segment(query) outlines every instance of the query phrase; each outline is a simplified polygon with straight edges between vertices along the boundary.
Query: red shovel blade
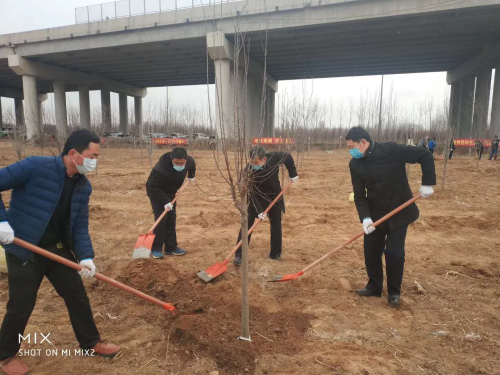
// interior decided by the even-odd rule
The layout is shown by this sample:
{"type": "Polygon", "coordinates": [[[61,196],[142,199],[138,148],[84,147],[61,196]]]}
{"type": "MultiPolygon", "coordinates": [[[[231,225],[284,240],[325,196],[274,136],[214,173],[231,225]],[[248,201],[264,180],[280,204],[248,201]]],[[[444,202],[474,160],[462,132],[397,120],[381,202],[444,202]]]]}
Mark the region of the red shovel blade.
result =
{"type": "Polygon", "coordinates": [[[156,235],[152,234],[147,234],[145,235],[141,235],[138,239],[135,246],[134,251],[132,258],[149,258],[154,240],[156,235]]]}
{"type": "Polygon", "coordinates": [[[305,273],[302,271],[297,272],[299,273],[284,275],[274,276],[272,280],[268,280],[268,282],[282,282],[289,281],[297,279],[305,273]]]}
{"type": "Polygon", "coordinates": [[[215,264],[209,267],[205,270],[201,271],[197,273],[198,277],[199,277],[206,282],[210,282],[213,279],[226,271],[227,269],[226,263],[215,263],[215,264]]]}

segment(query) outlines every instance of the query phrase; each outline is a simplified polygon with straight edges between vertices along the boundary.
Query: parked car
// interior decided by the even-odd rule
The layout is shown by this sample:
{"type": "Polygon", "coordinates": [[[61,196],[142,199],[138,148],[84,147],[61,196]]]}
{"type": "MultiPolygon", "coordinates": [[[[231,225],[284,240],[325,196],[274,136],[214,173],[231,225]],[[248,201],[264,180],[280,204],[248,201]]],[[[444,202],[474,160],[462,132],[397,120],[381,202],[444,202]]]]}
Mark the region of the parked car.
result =
{"type": "Polygon", "coordinates": [[[172,133],[172,137],[175,138],[182,138],[186,139],[189,138],[185,135],[180,134],[182,133],[172,133]]]}
{"type": "Polygon", "coordinates": [[[124,136],[123,133],[119,132],[106,132],[108,133],[104,133],[104,137],[115,138],[119,138],[124,136]]]}
{"type": "Polygon", "coordinates": [[[210,137],[203,133],[193,133],[193,138],[196,139],[209,139],[210,137]]]}

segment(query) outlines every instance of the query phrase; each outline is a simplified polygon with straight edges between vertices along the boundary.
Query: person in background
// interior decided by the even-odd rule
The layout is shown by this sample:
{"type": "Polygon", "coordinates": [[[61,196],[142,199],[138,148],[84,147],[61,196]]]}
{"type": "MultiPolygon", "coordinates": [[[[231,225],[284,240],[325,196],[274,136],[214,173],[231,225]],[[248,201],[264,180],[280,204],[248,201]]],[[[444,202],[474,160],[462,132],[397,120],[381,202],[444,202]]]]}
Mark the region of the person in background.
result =
{"type": "Polygon", "coordinates": [[[435,137],[432,137],[428,143],[428,149],[433,155],[436,147],[436,141],[435,137]]]}
{"type": "Polygon", "coordinates": [[[419,191],[423,199],[430,197],[434,192],[432,186],[436,184],[436,178],[434,161],[432,155],[423,148],[401,145],[394,142],[373,142],[368,132],[359,126],[350,129],[345,139],[352,158],[349,165],[355,198],[355,205],[365,232],[364,241],[365,263],[369,281],[365,287],[356,291],[359,296],[366,297],[381,297],[383,289],[383,270],[382,257],[385,253],[387,281],[388,301],[391,306],[395,307],[399,306],[405,259],[405,241],[409,224],[417,220],[420,214],[415,202],[375,228],[370,226],[376,221],[411,199],[412,195],[406,172],[406,163],[420,163],[422,171],[422,185],[419,191]]]}
{"type": "Polygon", "coordinates": [[[481,160],[483,152],[484,152],[484,148],[485,148],[483,143],[478,139],[475,142],[475,149],[479,160],[481,160]]]}
{"type": "Polygon", "coordinates": [[[450,145],[449,159],[451,160],[454,152],[456,148],[455,144],[454,139],[452,139],[450,145]]]}
{"type": "Polygon", "coordinates": [[[93,188],[85,174],[95,170],[100,152],[100,138],[87,129],[75,130],[68,138],[61,155],[54,157],[31,156],[0,170],[0,192],[12,190],[10,208],[6,210],[0,196],[0,243],[4,244],[8,269],[9,299],[0,332],[0,371],[7,375],[20,375],[28,373],[28,367],[16,356],[21,346],[20,336],[24,334],[27,323],[35,306],[38,292],[42,280],[46,277],[64,300],[76,338],[82,349],[93,350],[94,354],[113,357],[120,351],[120,347],[101,340],[82,279],[93,277],[96,271],[93,247],[88,228],[89,210],[89,199],[93,188]],[[78,271],[13,244],[14,236],[40,247],[83,266],[83,270],[78,271]]]}
{"type": "MultiPolygon", "coordinates": [[[[279,179],[280,164],[284,164],[288,171],[290,182],[296,183],[299,177],[291,154],[284,152],[266,152],[265,148],[261,146],[256,146],[250,150],[250,163],[246,168],[252,168],[251,179],[248,191],[248,228],[252,226],[257,218],[265,220],[269,218],[271,226],[271,246],[269,258],[273,260],[282,261],[281,257],[282,249],[282,212],[285,212],[284,198],[281,197],[265,216],[263,212],[282,190],[279,179]]],[[[235,254],[234,263],[237,266],[241,265],[242,259],[242,252],[241,246],[235,254]]],[[[240,230],[237,243],[241,240],[241,232],[240,230]]],[[[250,242],[251,236],[248,237],[250,242]]]]}
{"type": "Polygon", "coordinates": [[[494,136],[494,137],[491,143],[491,151],[490,155],[489,160],[492,160],[494,157],[494,160],[497,160],[498,153],[499,147],[499,143],[500,141],[498,136],[494,136]]]}
{"type": "Polygon", "coordinates": [[[186,254],[186,251],[178,247],[176,235],[176,205],[171,203],[180,187],[182,186],[187,175],[189,182],[194,183],[195,179],[196,165],[194,159],[188,155],[187,150],[178,146],[171,151],[161,156],[159,160],[151,172],[146,184],[146,190],[151,203],[154,215],[156,221],[166,209],[170,210],[159,224],[154,231],[155,237],[152,248],[152,257],[156,259],[163,259],[163,251],[168,255],[181,256],[186,254]]]}
{"type": "Polygon", "coordinates": [[[426,149],[428,148],[428,136],[426,136],[426,137],[422,139],[418,142],[417,147],[423,148],[426,149]]]}

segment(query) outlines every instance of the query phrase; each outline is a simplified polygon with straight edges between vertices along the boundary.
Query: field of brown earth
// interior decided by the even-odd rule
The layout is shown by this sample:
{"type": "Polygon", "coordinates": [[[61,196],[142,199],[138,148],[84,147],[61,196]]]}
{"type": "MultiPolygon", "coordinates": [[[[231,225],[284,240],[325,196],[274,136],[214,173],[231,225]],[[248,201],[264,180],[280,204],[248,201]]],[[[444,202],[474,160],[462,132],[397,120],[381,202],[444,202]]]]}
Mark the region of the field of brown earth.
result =
{"type": "MultiPolygon", "coordinates": [[[[444,190],[439,186],[433,198],[418,202],[422,217],[409,229],[401,309],[392,309],[387,304],[386,297],[362,299],[352,289],[365,286],[366,278],[361,240],[332,256],[298,280],[287,283],[266,283],[273,276],[297,271],[361,230],[354,205],[347,200],[351,187],[348,165],[350,157],[345,149],[331,153],[316,151],[310,153],[299,167],[300,179],[285,197],[287,211],[283,225],[283,263],[269,261],[269,223],[260,224],[253,236],[250,251],[251,342],[237,341],[240,332],[241,274],[230,262],[226,273],[207,285],[195,275],[198,271],[223,260],[234,245],[239,227],[239,215],[233,206],[227,185],[218,175],[212,151],[191,151],[198,165],[196,185],[190,185],[178,204],[178,242],[189,254],[160,261],[130,259],[138,235],[145,233],[154,220],[144,184],[149,174],[149,161],[144,157],[142,166],[138,150],[104,148],[97,174],[89,175],[94,190],[90,204],[90,229],[95,249],[98,271],[163,300],[177,304],[181,310],[202,312],[197,315],[181,315],[173,318],[170,313],[99,281],[85,282],[101,336],[124,347],[116,359],[46,356],[45,349],[74,349],[78,348],[64,304],[47,280],[43,283],[26,333],[51,333],[52,344],[24,345],[25,349],[42,348],[42,355],[23,358],[35,374],[208,374],[214,370],[221,374],[305,374],[500,374],[500,254],[499,250],[500,162],[482,160],[479,164],[471,157],[456,157],[449,163],[448,180],[444,190]]],[[[16,161],[15,153],[8,142],[0,142],[0,168],[16,161]]],[[[0,316],[4,314],[8,294],[7,275],[0,275],[0,316]]],[[[410,183],[414,192],[419,190],[421,175],[419,166],[410,166],[410,183]]],[[[443,173],[443,161],[436,161],[439,182],[443,173]]],[[[26,155],[40,154],[40,149],[29,148],[26,155]]],[[[155,150],[156,161],[165,150],[155,150]]],[[[2,197],[7,204],[10,194],[5,192],[2,197]]]]}

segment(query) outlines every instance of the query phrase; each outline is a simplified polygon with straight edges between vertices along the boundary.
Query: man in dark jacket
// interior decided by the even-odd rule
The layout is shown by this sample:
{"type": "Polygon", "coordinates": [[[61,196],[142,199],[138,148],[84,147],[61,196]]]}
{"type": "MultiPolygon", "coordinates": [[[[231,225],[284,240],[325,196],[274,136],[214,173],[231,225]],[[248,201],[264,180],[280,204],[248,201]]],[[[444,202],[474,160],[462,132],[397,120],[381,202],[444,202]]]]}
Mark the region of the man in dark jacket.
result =
{"type": "MultiPolygon", "coordinates": [[[[248,198],[249,202],[248,207],[248,225],[249,229],[253,225],[256,218],[264,219],[269,218],[271,226],[271,249],[269,257],[274,260],[281,261],[282,245],[282,229],[281,216],[285,211],[284,197],[281,197],[271,209],[267,215],[263,215],[263,212],[282,190],[279,179],[280,164],[284,164],[288,171],[290,179],[293,183],[298,180],[298,176],[292,156],[288,153],[282,152],[267,152],[262,146],[256,146],[250,152],[251,164],[246,167],[252,169],[248,198]]],[[[240,266],[242,259],[241,246],[235,254],[234,264],[240,266]]],[[[241,231],[237,240],[241,241],[241,231]]]]}
{"type": "Polygon", "coordinates": [[[64,299],[76,337],[82,349],[93,349],[93,353],[105,356],[115,356],[121,347],[100,340],[100,336],[95,324],[89,301],[81,277],[88,278],[95,275],[94,254],[88,230],[89,209],[88,205],[92,187],[84,174],[95,170],[100,150],[100,138],[87,130],[77,130],[71,134],[67,140],[62,154],[56,157],[30,157],[0,170],[0,192],[12,189],[10,205],[8,211],[0,198],[0,242],[5,246],[8,270],[9,296],[6,313],[0,331],[0,369],[6,374],[25,374],[29,370],[16,356],[20,348],[20,335],[24,335],[24,331],[35,304],[39,287],[44,277],[47,277],[59,295],[64,299]],[[85,268],[80,272],[13,244],[14,235],[21,239],[72,261],[77,261],[85,268]]]}
{"type": "Polygon", "coordinates": [[[455,145],[454,139],[452,139],[450,145],[449,159],[451,160],[454,152],[456,150],[456,146],[455,145]]]}
{"type": "Polygon", "coordinates": [[[188,155],[186,149],[178,147],[163,155],[153,169],[146,184],[147,195],[150,199],[154,215],[156,221],[165,210],[170,210],[154,231],[155,237],[152,248],[152,256],[156,259],[163,259],[163,247],[166,255],[173,255],[180,256],[186,254],[186,251],[178,247],[176,236],[176,205],[171,203],[175,196],[178,190],[182,185],[187,175],[189,181],[194,183],[195,179],[196,166],[193,158],[188,155]]]}
{"type": "Polygon", "coordinates": [[[489,159],[490,160],[494,159],[497,160],[498,151],[500,142],[498,136],[494,136],[494,137],[491,143],[491,151],[489,159]]]}
{"type": "Polygon", "coordinates": [[[368,133],[362,127],[353,127],[348,133],[345,139],[348,147],[353,158],[350,162],[350,169],[355,198],[356,207],[365,232],[364,243],[365,262],[369,280],[366,288],[355,291],[361,296],[381,296],[383,288],[383,278],[382,255],[385,253],[389,303],[393,306],[399,306],[405,256],[405,242],[408,225],[415,221],[420,214],[416,204],[412,204],[376,228],[370,227],[374,222],[412,198],[412,194],[408,181],[405,169],[405,163],[421,164],[423,177],[420,193],[424,199],[433,194],[432,185],[436,184],[435,166],[432,154],[423,148],[399,145],[393,142],[374,143],[368,133]]]}

